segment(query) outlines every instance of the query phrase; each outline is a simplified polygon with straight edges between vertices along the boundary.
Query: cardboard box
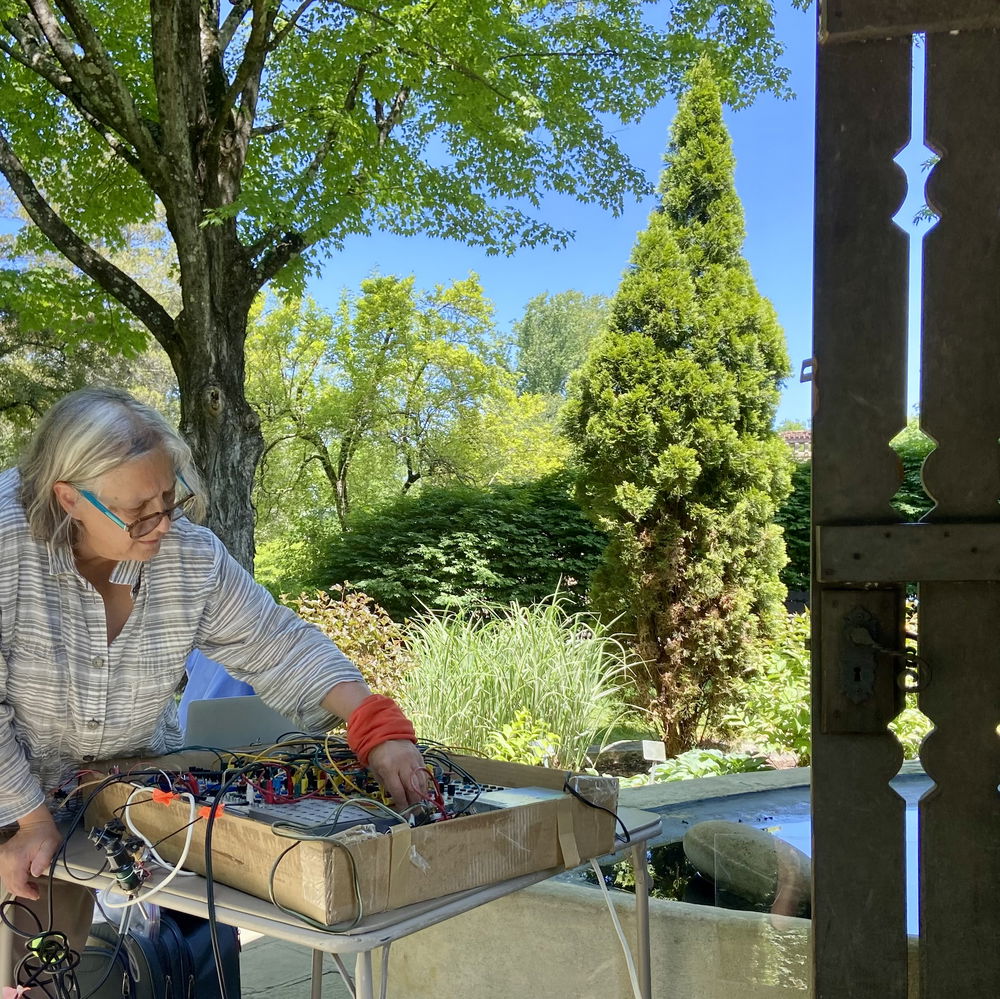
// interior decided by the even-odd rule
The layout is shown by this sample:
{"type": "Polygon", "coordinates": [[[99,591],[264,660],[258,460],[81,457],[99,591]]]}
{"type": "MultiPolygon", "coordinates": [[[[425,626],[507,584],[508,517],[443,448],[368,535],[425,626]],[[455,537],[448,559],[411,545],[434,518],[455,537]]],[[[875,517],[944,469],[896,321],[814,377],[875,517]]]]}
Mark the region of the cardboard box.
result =
{"type": "MultiPolygon", "coordinates": [[[[340,846],[324,841],[297,841],[274,834],[268,824],[223,811],[215,819],[211,838],[214,880],[268,900],[273,868],[274,897],[281,905],[329,926],[352,921],[358,913],[352,863],[365,916],[549,868],[573,868],[583,861],[609,852],[613,846],[615,823],[613,814],[590,807],[566,793],[548,799],[418,827],[394,826],[390,832],[340,846]]],[[[166,861],[175,863],[183,850],[190,807],[178,799],[165,804],[148,800],[129,806],[130,818],[166,861]]],[[[452,755],[453,760],[481,782],[511,787],[563,788],[564,771],[452,755]]],[[[113,783],[99,793],[87,810],[88,828],[105,824],[135,788],[131,783],[113,783]]],[[[612,812],[617,808],[618,783],[615,778],[576,776],[579,793],[612,812]]],[[[185,868],[204,874],[205,818],[196,822],[185,868]]],[[[198,753],[158,760],[156,765],[175,771],[214,763],[198,753]]]]}

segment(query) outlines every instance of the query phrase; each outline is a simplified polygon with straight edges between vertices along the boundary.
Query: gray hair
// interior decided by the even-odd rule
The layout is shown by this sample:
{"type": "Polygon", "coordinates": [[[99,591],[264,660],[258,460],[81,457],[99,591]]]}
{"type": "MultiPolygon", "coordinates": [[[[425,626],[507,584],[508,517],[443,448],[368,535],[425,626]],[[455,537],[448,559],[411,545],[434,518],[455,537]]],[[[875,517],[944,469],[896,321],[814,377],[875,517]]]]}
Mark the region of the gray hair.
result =
{"type": "Polygon", "coordinates": [[[19,462],[21,499],[34,538],[70,547],[74,540],[74,525],[56,498],[53,487],[59,481],[87,484],[128,461],[161,448],[170,456],[178,473],[198,496],[192,505],[196,516],[204,515],[204,501],[200,483],[189,446],[157,410],[140,402],[123,390],[111,387],[88,387],[73,392],[61,398],[44,414],[19,462]]]}

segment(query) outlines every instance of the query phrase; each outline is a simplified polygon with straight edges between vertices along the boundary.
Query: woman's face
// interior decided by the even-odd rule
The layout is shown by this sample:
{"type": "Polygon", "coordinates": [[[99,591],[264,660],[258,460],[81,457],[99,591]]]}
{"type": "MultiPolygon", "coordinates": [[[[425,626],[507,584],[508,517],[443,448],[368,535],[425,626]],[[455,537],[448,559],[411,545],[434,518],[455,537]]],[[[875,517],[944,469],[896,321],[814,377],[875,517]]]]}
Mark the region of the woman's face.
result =
{"type": "MultiPolygon", "coordinates": [[[[168,509],[175,503],[176,473],[171,458],[164,450],[158,449],[123,464],[94,480],[89,489],[106,507],[128,525],[143,516],[168,509]]],[[[164,516],[152,532],[137,540],[89,501],[71,483],[57,482],[54,487],[58,499],[64,510],[76,520],[78,529],[74,551],[79,558],[95,558],[116,561],[146,561],[158,552],[162,538],[170,528],[171,520],[164,516]]]]}

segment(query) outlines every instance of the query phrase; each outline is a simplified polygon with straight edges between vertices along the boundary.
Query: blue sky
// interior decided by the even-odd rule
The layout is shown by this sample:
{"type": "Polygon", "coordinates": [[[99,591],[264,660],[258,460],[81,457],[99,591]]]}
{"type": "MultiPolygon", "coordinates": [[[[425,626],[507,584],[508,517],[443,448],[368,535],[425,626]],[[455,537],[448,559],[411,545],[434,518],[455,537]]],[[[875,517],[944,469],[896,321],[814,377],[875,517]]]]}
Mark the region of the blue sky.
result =
{"type": "MultiPolygon", "coordinates": [[[[773,302],[785,333],[794,373],[783,389],[777,420],[810,421],[811,387],[798,381],[802,362],[811,356],[813,186],[814,166],[815,10],[792,9],[789,0],[776,0],[776,34],[786,48],[782,62],[790,70],[794,101],[761,98],[749,109],[725,112],[736,155],[736,185],[745,209],[747,236],[744,251],[761,292],[773,302]]],[[[361,280],[373,273],[414,275],[420,288],[448,282],[476,271],[496,308],[497,322],[507,332],[533,296],[573,289],[589,294],[614,294],[638,232],[645,227],[652,200],[632,205],[617,219],[596,208],[553,196],[545,204],[545,218],[577,233],[567,250],[527,249],[510,258],[489,257],[480,251],[447,241],[383,236],[356,238],[332,258],[322,278],[311,283],[310,291],[321,303],[332,309],[343,288],[358,289],[361,280]]],[[[910,385],[916,386],[918,337],[915,298],[919,291],[919,235],[910,221],[923,200],[920,164],[930,155],[918,143],[896,157],[911,176],[911,189],[897,217],[904,230],[916,234],[911,251],[911,334],[910,385]]],[[[617,133],[621,144],[654,182],[659,175],[675,104],[668,99],[639,124],[617,133]]],[[[919,108],[922,73],[916,68],[914,105],[919,108]]],[[[911,388],[910,405],[917,400],[911,388]]]]}
{"type": "MultiPolygon", "coordinates": [[[[773,302],[785,332],[795,373],[785,387],[778,419],[809,420],[809,387],[798,382],[800,362],[810,356],[811,319],[814,45],[815,11],[792,10],[788,0],[778,0],[777,34],[786,47],[783,63],[790,69],[795,101],[761,98],[752,108],[726,114],[737,161],[736,184],[746,212],[747,236],[745,251],[760,290],[773,302]]],[[[521,251],[511,258],[489,257],[477,250],[442,240],[380,236],[353,239],[331,259],[322,278],[312,281],[310,291],[323,305],[333,308],[342,288],[357,289],[361,280],[372,273],[414,275],[419,286],[428,287],[478,272],[488,297],[495,303],[498,324],[507,331],[533,296],[573,289],[589,294],[614,294],[638,232],[644,228],[653,200],[630,205],[618,219],[596,208],[553,197],[545,203],[545,219],[574,230],[577,236],[566,250],[539,248],[521,251]]],[[[619,142],[654,182],[658,176],[675,106],[673,100],[664,102],[638,125],[618,132],[619,142]]]]}

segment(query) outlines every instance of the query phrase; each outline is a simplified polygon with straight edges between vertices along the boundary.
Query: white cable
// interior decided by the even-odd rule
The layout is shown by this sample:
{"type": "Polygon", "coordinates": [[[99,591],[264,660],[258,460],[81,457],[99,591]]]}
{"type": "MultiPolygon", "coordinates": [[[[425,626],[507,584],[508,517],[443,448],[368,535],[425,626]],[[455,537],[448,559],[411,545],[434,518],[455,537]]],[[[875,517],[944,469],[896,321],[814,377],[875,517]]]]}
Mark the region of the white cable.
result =
{"type": "MultiPolygon", "coordinates": [[[[150,788],[138,787],[128,796],[123,812],[124,820],[130,831],[140,839],[147,847],[153,860],[166,870],[173,870],[174,866],[161,858],[148,838],[134,825],[129,807],[137,794],[150,788]]],[[[186,871],[176,871],[180,876],[197,876],[196,872],[186,871]]]]}
{"type": "Polygon", "coordinates": [[[633,958],[620,922],[605,881],[604,874],[595,858],[591,864],[603,893],[615,929],[623,950],[635,999],[641,999],[641,991],[633,958]]]}
{"type": "MultiPolygon", "coordinates": [[[[134,910],[130,908],[125,912],[123,913],[121,921],[118,928],[119,935],[125,936],[129,931],[134,910]]],[[[128,958],[131,964],[131,957],[128,958]]]]}
{"type": "MultiPolygon", "coordinates": [[[[146,901],[168,885],[179,872],[185,861],[191,844],[194,824],[196,820],[197,803],[193,795],[187,792],[183,792],[179,795],[183,799],[188,799],[190,803],[190,812],[184,848],[176,865],[162,882],[154,886],[141,896],[137,895],[120,903],[116,903],[109,901],[105,904],[110,908],[125,908],[146,901]]],[[[149,788],[138,788],[137,791],[150,790],[149,788]]],[[[135,792],[129,798],[130,802],[135,792]]]]}

